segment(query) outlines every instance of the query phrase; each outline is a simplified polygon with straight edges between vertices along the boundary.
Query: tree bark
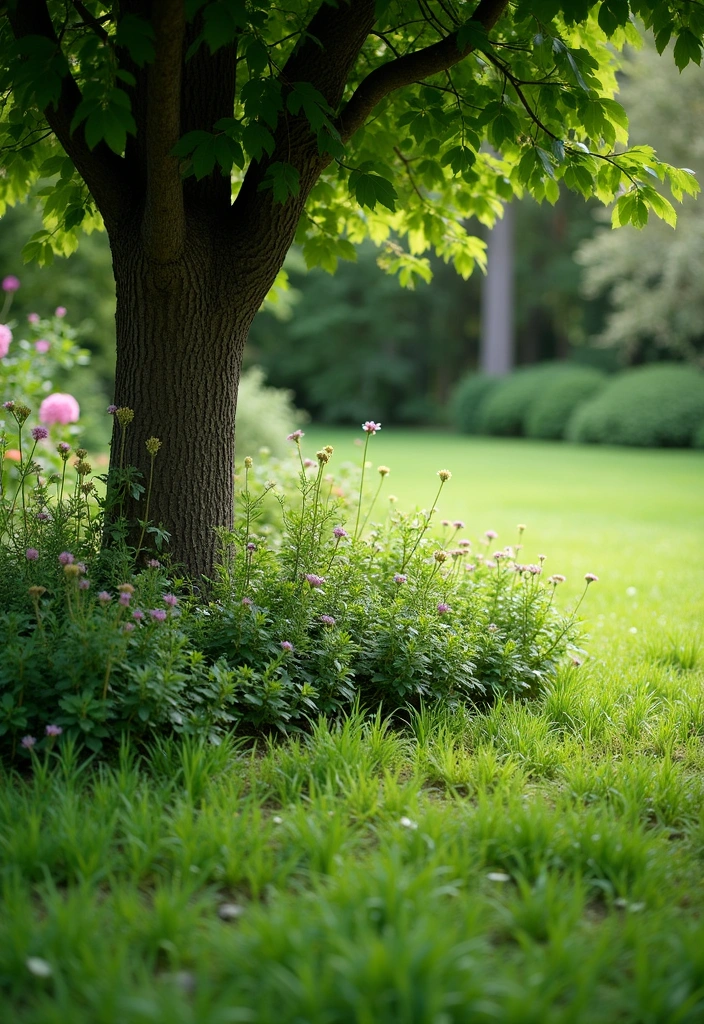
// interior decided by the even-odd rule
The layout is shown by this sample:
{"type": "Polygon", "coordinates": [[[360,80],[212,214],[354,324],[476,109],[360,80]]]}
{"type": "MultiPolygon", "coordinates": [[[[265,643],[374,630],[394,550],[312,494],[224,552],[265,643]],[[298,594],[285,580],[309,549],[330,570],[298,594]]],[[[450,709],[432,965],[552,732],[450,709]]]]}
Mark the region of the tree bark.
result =
{"type": "MultiPolygon", "coordinates": [[[[167,549],[174,564],[190,576],[211,578],[217,549],[216,526],[232,527],[236,405],[242,353],[256,305],[248,300],[247,283],[233,266],[228,240],[201,226],[189,230],[183,258],[166,265],[148,259],[137,231],[128,229],[111,239],[117,294],[116,330],[117,350],[115,405],[134,409],[134,420],[125,431],[124,446],[120,424],[115,420],[111,454],[111,469],[132,465],[140,471],[145,488],[149,482],[150,458],[145,443],[152,436],[163,442],[155,460],[148,515],[149,522],[162,525],[172,535],[167,549]]],[[[146,519],[146,493],[139,502],[129,501],[122,511],[133,522],[146,519]]],[[[146,534],[140,561],[154,556],[153,538],[146,534]]],[[[132,531],[129,541],[136,545],[141,529],[132,531]]]]}

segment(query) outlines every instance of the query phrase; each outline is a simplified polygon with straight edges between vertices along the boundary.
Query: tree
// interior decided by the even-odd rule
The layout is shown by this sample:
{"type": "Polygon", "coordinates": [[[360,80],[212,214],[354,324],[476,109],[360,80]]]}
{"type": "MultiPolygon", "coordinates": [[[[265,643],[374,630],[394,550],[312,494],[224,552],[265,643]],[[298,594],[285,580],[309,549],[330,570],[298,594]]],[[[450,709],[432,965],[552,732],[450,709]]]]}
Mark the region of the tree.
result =
{"type": "MultiPolygon", "coordinates": [[[[640,234],[631,228],[615,233],[603,227],[579,248],[576,259],[583,265],[584,291],[589,298],[607,298],[605,325],[595,340],[599,344],[616,350],[625,363],[640,363],[651,359],[676,358],[704,367],[704,286],[701,269],[704,253],[704,213],[700,203],[692,204],[675,232],[664,222],[654,221],[640,234]]],[[[679,78],[671,63],[661,61],[652,41],[641,50],[629,53],[624,64],[623,101],[630,113],[632,138],[654,142],[667,158],[690,166],[699,174],[704,168],[704,138],[691,128],[704,117],[704,77],[691,67],[679,78]]]]}
{"type": "Polygon", "coordinates": [[[308,262],[333,270],[338,258],[354,258],[354,245],[366,237],[389,243],[388,266],[406,284],[430,274],[426,251],[432,249],[465,276],[485,261],[484,244],[461,226],[472,215],[490,227],[503,201],[526,190],[539,199],[557,200],[559,183],[615,204],[616,222],[644,224],[650,210],[668,219],[675,211],[652,183],[667,178],[676,197],[697,187],[692,174],[661,163],[647,146],[618,151],[627,141],[627,118],[615,99],[617,49],[639,39],[632,15],[653,26],[663,47],[674,33],[677,63],[701,60],[704,6],[667,0],[543,0],[510,4],[503,0],[305,0],[104,0],[8,0],[0,30],[3,164],[0,198],[13,203],[43,180],[45,227],[26,245],[26,257],[46,260],[75,248],[80,230],[104,224],[110,240],[117,291],[116,404],[135,408],[125,457],[144,473],[149,463],[143,440],[154,434],[163,440],[151,503],[152,517],[170,530],[172,555],[194,574],[211,573],[215,551],[214,526],[231,523],[235,408],[242,353],[251,321],[279,273],[289,246],[298,237],[308,262]]]}

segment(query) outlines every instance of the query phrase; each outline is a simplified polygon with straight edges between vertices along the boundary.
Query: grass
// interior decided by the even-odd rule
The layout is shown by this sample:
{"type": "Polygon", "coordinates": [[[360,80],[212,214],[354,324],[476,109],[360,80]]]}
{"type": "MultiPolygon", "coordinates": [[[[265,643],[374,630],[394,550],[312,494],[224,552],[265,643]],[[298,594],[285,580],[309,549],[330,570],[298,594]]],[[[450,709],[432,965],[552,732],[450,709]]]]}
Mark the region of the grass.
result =
{"type": "MultiPolygon", "coordinates": [[[[575,594],[585,570],[600,575],[585,605],[592,632],[586,663],[566,668],[535,704],[501,704],[482,715],[416,712],[401,729],[356,715],[335,728],[320,722],[310,735],[250,748],[234,740],[217,747],[163,741],[141,757],[125,747],[115,766],[85,766],[70,747],[31,778],[3,778],[0,793],[0,1020],[9,1024],[100,1024],[270,1022],[281,1024],[504,1024],[695,1024],[704,1018],[704,891],[700,884],[704,854],[704,644],[698,631],[704,618],[704,455],[682,452],[637,452],[466,439],[388,431],[373,439],[372,459],[392,466],[389,484],[404,505],[431,504],[437,468],[453,470],[440,514],[465,518],[470,536],[492,526],[507,543],[525,521],[527,552],[546,551],[551,571],[564,571],[575,594]]],[[[347,434],[310,429],[306,441],[335,444],[337,456],[358,456],[347,434]]]]}

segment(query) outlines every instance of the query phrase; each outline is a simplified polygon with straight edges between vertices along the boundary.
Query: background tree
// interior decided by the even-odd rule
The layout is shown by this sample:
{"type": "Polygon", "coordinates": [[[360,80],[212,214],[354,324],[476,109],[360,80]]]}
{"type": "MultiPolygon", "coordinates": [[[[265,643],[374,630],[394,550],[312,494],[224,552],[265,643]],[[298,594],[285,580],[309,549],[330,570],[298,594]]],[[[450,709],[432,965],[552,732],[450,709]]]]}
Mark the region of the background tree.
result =
{"type": "Polygon", "coordinates": [[[607,202],[617,196],[615,223],[643,225],[650,209],[672,221],[675,211],[652,184],[667,177],[675,197],[696,189],[692,174],[660,163],[648,146],[617,152],[627,139],[627,120],[615,100],[615,49],[638,37],[631,14],[654,26],[660,47],[676,34],[675,61],[701,60],[704,7],[699,3],[612,0],[507,4],[506,0],[364,0],[329,2],[286,0],[274,7],[263,0],[71,0],[9,0],[0,30],[3,160],[0,198],[16,202],[40,178],[53,178],[45,190],[45,227],[27,244],[27,257],[39,259],[75,247],[80,229],[103,222],[110,238],[117,291],[116,403],[136,409],[126,455],[137,468],[147,468],[143,440],[153,433],[164,440],[151,512],[172,534],[172,554],[193,573],[211,573],[215,549],[213,526],[231,522],[235,408],[242,353],[250,325],[296,236],[308,262],[331,266],[363,239],[404,238],[389,261],[402,279],[429,276],[429,248],[466,276],[484,257],[484,244],[461,227],[471,215],[490,226],[502,201],[527,190],[538,199],[557,200],[558,182],[607,202]],[[499,156],[481,150],[485,138],[499,156]]]}
{"type": "MultiPolygon", "coordinates": [[[[641,235],[631,227],[617,233],[603,227],[577,250],[577,260],[583,267],[583,284],[586,297],[606,299],[608,309],[604,326],[595,339],[596,343],[617,350],[623,362],[631,364],[657,359],[678,359],[704,366],[704,282],[701,271],[704,261],[704,210],[700,203],[688,203],[687,216],[682,218],[675,233],[659,220],[649,223],[641,235]]],[[[628,51],[620,97],[630,116],[631,137],[637,142],[651,141],[668,160],[688,165],[699,175],[704,168],[704,137],[697,127],[704,122],[704,77],[697,68],[687,68],[680,77],[671,62],[661,60],[651,40],[640,50],[628,51]]]]}

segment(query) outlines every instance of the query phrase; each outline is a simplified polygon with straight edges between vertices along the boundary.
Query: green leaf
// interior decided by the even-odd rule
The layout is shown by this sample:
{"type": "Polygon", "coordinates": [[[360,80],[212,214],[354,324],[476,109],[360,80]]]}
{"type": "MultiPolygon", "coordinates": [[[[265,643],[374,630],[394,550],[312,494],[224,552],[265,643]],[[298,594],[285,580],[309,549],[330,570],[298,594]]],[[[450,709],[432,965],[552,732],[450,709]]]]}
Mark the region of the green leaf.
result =
{"type": "Polygon", "coordinates": [[[245,150],[253,160],[259,160],[264,151],[270,156],[272,155],[275,147],[275,141],[269,130],[255,120],[245,125],[242,131],[242,144],[245,150]]]}
{"type": "Polygon", "coordinates": [[[154,30],[149,21],[134,14],[127,14],[119,21],[115,38],[116,44],[128,50],[131,58],[138,67],[143,67],[146,63],[150,63],[154,60],[155,52],[154,44],[155,36],[154,30]]]}
{"type": "Polygon", "coordinates": [[[284,204],[290,196],[297,197],[300,192],[300,176],[298,170],[291,165],[280,161],[276,161],[268,166],[264,180],[259,185],[259,191],[272,190],[275,201],[284,204]]]}
{"type": "Polygon", "coordinates": [[[374,210],[378,203],[392,211],[396,208],[397,193],[393,185],[388,179],[376,174],[356,171],[350,176],[349,183],[350,191],[354,192],[357,202],[362,206],[374,210]]]}
{"type": "Polygon", "coordinates": [[[674,59],[677,67],[681,72],[691,60],[698,65],[701,63],[702,49],[702,45],[698,38],[687,28],[683,28],[679,33],[674,49],[674,59]]]}

